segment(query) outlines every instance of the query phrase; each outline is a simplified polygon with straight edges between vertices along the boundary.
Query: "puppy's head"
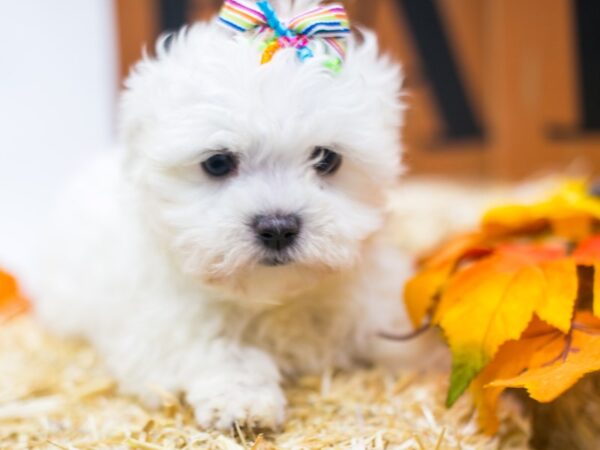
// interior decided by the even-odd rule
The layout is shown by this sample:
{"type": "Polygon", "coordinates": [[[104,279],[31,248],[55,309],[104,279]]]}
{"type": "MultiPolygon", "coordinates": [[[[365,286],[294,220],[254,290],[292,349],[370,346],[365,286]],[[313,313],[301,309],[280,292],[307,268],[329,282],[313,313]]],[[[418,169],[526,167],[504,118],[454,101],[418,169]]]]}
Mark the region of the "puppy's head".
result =
{"type": "MultiPolygon", "coordinates": [[[[399,97],[400,76],[398,67],[379,56],[374,34],[364,31],[360,40],[350,37],[346,60],[339,74],[327,69],[319,56],[301,62],[292,49],[280,50],[269,64],[261,65],[258,44],[243,35],[234,35],[213,23],[194,25],[175,36],[167,46],[159,42],[156,58],[141,61],[130,76],[122,104],[122,129],[127,149],[126,170],[139,193],[148,222],[158,230],[176,256],[183,271],[212,283],[235,284],[241,280],[260,279],[261,283],[278,282],[297,273],[318,275],[351,267],[360,259],[362,246],[383,224],[383,191],[394,182],[400,171],[398,132],[401,112],[399,97]]],[[[279,11],[293,13],[291,1],[279,0],[279,11]]]]}

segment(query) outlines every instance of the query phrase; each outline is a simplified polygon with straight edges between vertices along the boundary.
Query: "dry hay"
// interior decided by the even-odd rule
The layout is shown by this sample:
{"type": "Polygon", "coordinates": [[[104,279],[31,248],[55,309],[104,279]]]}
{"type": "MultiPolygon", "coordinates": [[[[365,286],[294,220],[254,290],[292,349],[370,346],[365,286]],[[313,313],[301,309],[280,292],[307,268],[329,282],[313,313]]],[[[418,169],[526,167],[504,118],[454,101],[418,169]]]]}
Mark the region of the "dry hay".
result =
{"type": "Polygon", "coordinates": [[[62,340],[45,333],[27,316],[0,325],[0,448],[5,449],[244,449],[268,449],[277,448],[300,449],[346,448],[351,449],[524,449],[529,427],[509,405],[503,406],[502,431],[499,437],[491,439],[478,433],[470,400],[466,397],[449,412],[443,406],[447,374],[429,374],[404,373],[395,375],[374,369],[304,378],[286,388],[290,403],[288,420],[281,432],[256,436],[252,431],[238,428],[225,435],[203,431],[195,427],[188,408],[166,393],[162,411],[148,411],[134,399],[116,393],[116,384],[105,370],[96,354],[88,345],[70,340],[62,340]]]}

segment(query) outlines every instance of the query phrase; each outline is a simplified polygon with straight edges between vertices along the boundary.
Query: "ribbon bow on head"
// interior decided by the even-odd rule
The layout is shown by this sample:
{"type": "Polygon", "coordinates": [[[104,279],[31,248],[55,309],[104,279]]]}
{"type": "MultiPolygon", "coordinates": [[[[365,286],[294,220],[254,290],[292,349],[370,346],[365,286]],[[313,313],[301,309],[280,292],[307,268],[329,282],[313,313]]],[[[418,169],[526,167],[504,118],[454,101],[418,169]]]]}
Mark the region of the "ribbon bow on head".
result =
{"type": "Polygon", "coordinates": [[[295,47],[298,58],[303,61],[314,56],[317,47],[321,46],[327,54],[334,56],[334,60],[327,64],[333,69],[338,69],[345,56],[345,41],[350,32],[350,26],[347,14],[344,7],[339,4],[324,5],[313,8],[295,17],[284,23],[280,21],[268,0],[264,0],[256,2],[248,0],[225,0],[218,19],[221,24],[240,32],[247,32],[253,30],[257,30],[258,35],[266,34],[265,45],[261,60],[263,64],[269,62],[277,51],[283,48],[295,47]]]}

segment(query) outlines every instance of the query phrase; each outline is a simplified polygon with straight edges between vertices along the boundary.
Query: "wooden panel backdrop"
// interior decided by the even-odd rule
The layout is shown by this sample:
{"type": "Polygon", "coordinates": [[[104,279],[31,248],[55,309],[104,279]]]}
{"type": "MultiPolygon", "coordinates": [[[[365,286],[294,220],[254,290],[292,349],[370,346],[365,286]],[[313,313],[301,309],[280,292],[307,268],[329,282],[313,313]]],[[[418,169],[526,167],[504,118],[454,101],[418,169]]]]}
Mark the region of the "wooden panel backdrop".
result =
{"type": "MultiPolygon", "coordinates": [[[[598,36],[581,35],[577,30],[576,9],[593,0],[346,0],[353,21],[374,27],[380,36],[382,47],[403,63],[406,79],[406,101],[410,106],[404,131],[407,160],[413,173],[437,174],[474,178],[517,179],[547,170],[564,171],[575,164],[593,173],[600,173],[600,130],[582,129],[582,95],[578,39],[597,39],[598,36]],[[436,66],[444,47],[431,36],[421,32],[423,26],[436,30],[433,18],[424,14],[435,13],[441,25],[437,30],[445,40],[458,76],[465,100],[481,129],[479,134],[457,136],[449,132],[449,122],[457,118],[447,115],[458,109],[442,101],[443,97],[454,98],[453,93],[433,83],[437,75],[450,75],[448,66],[436,66]]],[[[219,8],[220,0],[115,0],[119,35],[121,76],[125,76],[131,64],[140,57],[142,45],[152,43],[162,28],[171,26],[164,19],[164,1],[170,1],[184,6],[188,22],[208,18],[219,8]]]]}

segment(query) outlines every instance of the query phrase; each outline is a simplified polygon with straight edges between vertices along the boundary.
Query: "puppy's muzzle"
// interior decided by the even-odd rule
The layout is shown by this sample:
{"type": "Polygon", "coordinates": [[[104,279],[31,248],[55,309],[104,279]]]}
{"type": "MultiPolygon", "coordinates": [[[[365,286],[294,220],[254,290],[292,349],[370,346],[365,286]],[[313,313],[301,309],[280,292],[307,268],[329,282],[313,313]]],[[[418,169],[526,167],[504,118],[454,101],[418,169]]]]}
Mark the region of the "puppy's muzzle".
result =
{"type": "Polygon", "coordinates": [[[268,214],[264,215],[259,215],[253,218],[252,227],[259,241],[264,248],[273,251],[281,251],[293,245],[297,239],[301,229],[301,220],[299,216],[294,214],[268,214]]]}

